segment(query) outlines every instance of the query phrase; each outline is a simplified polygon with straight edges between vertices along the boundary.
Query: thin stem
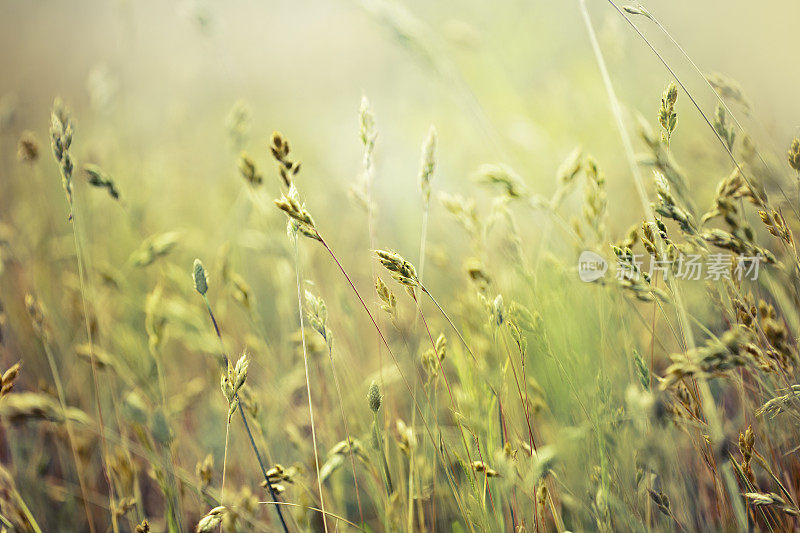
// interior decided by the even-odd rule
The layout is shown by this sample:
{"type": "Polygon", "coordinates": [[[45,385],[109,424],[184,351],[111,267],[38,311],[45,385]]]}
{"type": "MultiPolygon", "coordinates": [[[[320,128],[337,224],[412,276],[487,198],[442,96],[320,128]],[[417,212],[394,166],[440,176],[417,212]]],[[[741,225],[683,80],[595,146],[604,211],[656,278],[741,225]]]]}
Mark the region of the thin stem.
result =
{"type": "MultiPolygon", "coordinates": [[[[407,503],[408,507],[407,518],[407,530],[411,533],[413,530],[414,506],[413,502],[414,472],[414,464],[415,442],[411,442],[409,448],[408,489],[408,494],[407,503]]],[[[417,440],[415,436],[413,440],[417,440]]]]}
{"type": "Polygon", "coordinates": [[[338,379],[332,354],[332,349],[329,349],[329,358],[334,381],[343,424],[348,442],[349,453],[353,475],[360,521],[363,525],[364,521],[358,479],[356,470],[355,455],[353,451],[352,440],[347,421],[344,409],[341,391],[338,379]]]}
{"type": "MultiPolygon", "coordinates": [[[[74,431],[69,417],[65,416],[65,426],[67,433],[71,451],[75,465],[85,512],[87,517],[89,529],[91,533],[95,533],[95,527],[93,521],[93,516],[89,507],[88,494],[85,484],[83,467],[79,458],[75,444],[74,431]]],[[[67,405],[66,398],[58,369],[46,335],[43,335],[41,340],[51,370],[59,401],[62,410],[66,413],[67,405]]]]}
{"type": "Polygon", "coordinates": [[[101,452],[103,456],[103,473],[109,488],[109,496],[111,503],[111,520],[113,533],[118,533],[118,523],[113,508],[115,504],[115,492],[108,462],[108,448],[105,440],[103,428],[105,427],[101,403],[99,383],[97,375],[97,365],[90,322],[87,299],[85,293],[85,273],[81,247],[78,235],[77,222],[74,211],[71,204],[71,211],[70,218],[77,262],[81,297],[87,340],[89,346],[91,369],[95,398],[95,404],[99,425],[101,429],[101,452]]]}
{"type": "MultiPolygon", "coordinates": [[[[523,394],[519,378],[512,357],[512,355],[507,343],[501,332],[501,337],[503,341],[503,344],[507,354],[509,364],[510,364],[520,400],[526,420],[530,441],[530,445],[533,451],[536,452],[537,448],[532,428],[528,406],[523,394]]],[[[522,350],[520,349],[521,358],[525,358],[522,354],[522,350]]],[[[524,371],[522,376],[524,380],[524,371]]]]}
{"type": "Polygon", "coordinates": [[[230,422],[230,418],[226,416],[226,428],[225,441],[223,461],[223,467],[221,484],[220,495],[220,500],[224,500],[224,494],[226,477],[226,473],[228,450],[229,438],[230,422]]]}
{"type": "MultiPolygon", "coordinates": [[[[314,457],[321,508],[324,514],[325,508],[324,497],[322,487],[322,483],[320,475],[320,469],[317,446],[316,433],[310,384],[306,343],[304,325],[304,319],[302,305],[302,299],[299,268],[299,252],[297,242],[297,236],[295,235],[293,240],[297,291],[297,297],[299,316],[301,339],[307,391],[308,404],[311,428],[314,457]]],[[[323,517],[323,525],[326,533],[328,532],[327,522],[323,517]]]]}
{"type": "MultiPolygon", "coordinates": [[[[352,442],[344,410],[340,386],[339,384],[331,349],[329,349],[329,359],[336,389],[343,423],[349,446],[349,452],[353,474],[359,512],[359,517],[363,525],[364,521],[358,481],[354,456],[352,448],[352,442]]],[[[296,238],[295,240],[294,247],[296,267],[298,278],[297,282],[298,286],[298,305],[301,306],[300,296],[299,273],[299,258],[296,238]]],[[[252,202],[263,212],[267,211],[262,202],[263,197],[259,196],[251,195],[252,202]]],[[[304,329],[302,326],[302,307],[300,311],[304,356],[306,356],[306,349],[304,333],[304,329]]],[[[370,237],[372,240],[372,213],[368,212],[368,217],[370,232],[370,237]]],[[[368,179],[367,189],[369,192],[369,181],[368,179]]],[[[368,202],[368,211],[371,204],[371,202],[368,202]]],[[[315,458],[317,452],[315,444],[315,458]]],[[[317,468],[318,474],[319,480],[319,468],[317,468]]],[[[323,494],[320,487],[320,495],[323,494]]]]}
{"type": "Polygon", "coordinates": [[[373,424],[374,438],[378,448],[378,452],[381,458],[387,493],[387,499],[394,493],[394,490],[385,450],[382,431],[380,422],[378,418],[377,412],[373,412],[373,424]]]}
{"type": "Polygon", "coordinates": [[[419,257],[419,265],[418,278],[422,281],[424,271],[427,235],[428,221],[429,219],[430,203],[428,200],[425,204],[422,219],[422,224],[419,257]]]}
{"type": "MultiPolygon", "coordinates": [[[[423,277],[425,262],[425,255],[427,236],[427,231],[429,215],[429,200],[425,204],[422,219],[422,225],[420,243],[419,258],[418,265],[419,263],[418,279],[421,281],[423,277]]],[[[415,309],[415,326],[419,312],[419,308],[415,309]]]]}
{"type": "MultiPolygon", "coordinates": [[[[239,404],[237,410],[240,415],[251,445],[270,494],[274,501],[278,502],[277,496],[270,482],[266,467],[256,444],[244,412],[246,407],[245,403],[240,397],[237,392],[235,398],[239,404]]],[[[204,293],[202,296],[206,307],[222,349],[221,357],[225,369],[227,369],[228,361],[219,327],[216,320],[207,297],[204,293]]],[[[290,533],[280,508],[276,506],[276,511],[282,526],[284,533],[290,533]]]]}
{"type": "MultiPolygon", "coordinates": [[[[449,397],[450,397],[452,408],[454,412],[458,412],[457,405],[448,379],[443,367],[442,362],[437,353],[436,344],[432,336],[431,332],[418,301],[414,298],[420,316],[422,320],[432,347],[434,352],[434,356],[438,364],[439,370],[445,382],[449,397]]],[[[456,423],[459,428],[459,434],[461,437],[465,452],[470,463],[472,463],[472,458],[465,438],[463,434],[463,427],[460,420],[456,419],[456,423]]],[[[473,474],[472,479],[475,480],[474,472],[473,474]]]]}

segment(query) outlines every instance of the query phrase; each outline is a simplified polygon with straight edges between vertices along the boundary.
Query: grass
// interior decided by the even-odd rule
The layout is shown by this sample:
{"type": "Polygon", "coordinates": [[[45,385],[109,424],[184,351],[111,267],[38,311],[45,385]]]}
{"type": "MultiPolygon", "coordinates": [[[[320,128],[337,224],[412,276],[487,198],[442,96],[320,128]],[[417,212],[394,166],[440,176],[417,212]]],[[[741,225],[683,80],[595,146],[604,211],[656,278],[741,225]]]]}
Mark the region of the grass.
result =
{"type": "MultiPolygon", "coordinates": [[[[416,11],[394,2],[364,2],[359,13],[365,23],[406,52],[419,80],[434,79],[452,101],[434,110],[422,96],[407,117],[398,116],[379,94],[346,91],[348,126],[316,130],[312,99],[249,104],[238,98],[193,110],[192,166],[179,168],[184,141],[143,137],[137,119],[84,105],[68,84],[46,90],[68,95],[73,110],[58,98],[50,109],[0,99],[0,160],[5,194],[0,194],[0,531],[537,531],[791,531],[800,527],[800,352],[800,262],[795,241],[800,138],[747,130],[754,119],[769,123],[747,86],[720,74],[706,75],[668,25],[645,6],[578,1],[565,4],[584,46],[575,65],[560,56],[548,76],[571,75],[593,116],[544,121],[539,132],[525,129],[518,87],[521,79],[494,65],[477,81],[470,70],[491,45],[456,23],[434,25],[439,8],[416,11]],[[616,37],[651,63],[632,80],[613,45],[616,37]],[[582,251],[609,267],[597,280],[582,282],[582,251]],[[454,43],[475,43],[471,60],[454,43]],[[632,97],[634,81],[650,90],[632,97]],[[541,138],[560,139],[537,151],[541,138]],[[506,131],[504,112],[518,122],[506,131]],[[292,112],[264,115],[275,106],[292,112]],[[39,146],[47,131],[51,150],[39,146]]],[[[582,106],[566,91],[546,93],[543,114],[582,106]]],[[[486,13],[486,35],[502,42],[513,21],[486,13]]],[[[315,47],[320,69],[331,54],[315,47]]],[[[124,93],[118,108],[134,109],[124,93]]]]}

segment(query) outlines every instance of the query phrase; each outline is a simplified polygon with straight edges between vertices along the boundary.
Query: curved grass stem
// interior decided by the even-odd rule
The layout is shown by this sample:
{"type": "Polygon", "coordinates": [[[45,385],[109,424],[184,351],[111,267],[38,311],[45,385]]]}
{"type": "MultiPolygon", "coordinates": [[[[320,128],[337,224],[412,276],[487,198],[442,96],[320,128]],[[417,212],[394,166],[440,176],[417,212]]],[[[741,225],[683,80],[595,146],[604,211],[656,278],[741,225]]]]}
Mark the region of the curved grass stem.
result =
{"type": "MultiPolygon", "coordinates": [[[[235,398],[239,403],[237,410],[243,423],[252,449],[255,455],[269,492],[274,501],[279,501],[270,481],[264,461],[262,458],[245,414],[246,405],[237,392],[235,398]]],[[[227,370],[228,364],[228,359],[225,349],[220,330],[207,296],[204,293],[202,296],[208,313],[212,322],[214,329],[222,350],[221,356],[223,368],[227,370]]],[[[278,515],[284,533],[289,533],[288,527],[279,506],[275,508],[278,515]]]]}

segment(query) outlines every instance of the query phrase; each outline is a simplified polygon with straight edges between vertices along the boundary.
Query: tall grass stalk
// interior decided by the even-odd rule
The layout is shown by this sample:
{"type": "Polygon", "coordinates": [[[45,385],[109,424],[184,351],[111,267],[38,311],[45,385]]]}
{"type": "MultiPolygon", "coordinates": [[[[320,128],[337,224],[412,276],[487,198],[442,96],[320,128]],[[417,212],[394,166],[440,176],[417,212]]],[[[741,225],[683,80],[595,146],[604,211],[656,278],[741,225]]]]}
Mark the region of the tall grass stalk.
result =
{"type": "MultiPolygon", "coordinates": [[[[369,243],[369,250],[373,250],[375,246],[375,238],[376,208],[373,192],[375,177],[375,168],[374,153],[378,136],[374,113],[366,95],[362,95],[359,113],[359,136],[363,147],[362,168],[362,177],[366,207],[367,226],[369,243]]],[[[353,452],[351,445],[350,454],[360,518],[363,524],[363,514],[353,452]]],[[[376,339],[380,373],[380,383],[384,385],[383,366],[383,347],[379,339],[376,339]]],[[[329,355],[340,405],[342,407],[342,400],[335,372],[331,351],[329,348],[329,355]]],[[[370,265],[373,279],[376,275],[375,265],[371,261],[370,265]]],[[[347,427],[343,412],[342,414],[346,432],[347,427]]]]}
{"type": "MultiPolygon", "coordinates": [[[[611,107],[635,184],[644,211],[649,222],[654,223],[655,217],[649,202],[634,154],[630,138],[624,123],[622,111],[613,86],[586,4],[585,0],[578,0],[581,11],[610,102],[611,107]]],[[[699,375],[697,381],[702,399],[701,407],[708,421],[713,441],[719,445],[724,439],[723,429],[713,396],[704,375],[699,375]]],[[[721,469],[731,505],[740,528],[746,528],[745,512],[730,464],[726,460],[721,469]]],[[[680,289],[673,280],[670,284],[687,347],[691,349],[695,347],[693,336],[686,312],[680,297],[680,289]]],[[[730,150],[726,148],[731,158],[735,160],[730,150]]],[[[663,242],[659,239],[659,246],[663,248],[663,242]]],[[[714,133],[719,139],[719,133],[714,133]]],[[[612,5],[617,6],[609,0],[612,5]]]]}
{"type": "MultiPolygon", "coordinates": [[[[424,273],[428,227],[430,208],[431,184],[435,166],[436,131],[432,125],[428,137],[423,145],[418,183],[422,199],[423,208],[419,254],[419,276],[421,280],[424,273]]],[[[414,451],[413,449],[409,451],[410,466],[409,471],[408,490],[409,494],[408,499],[408,526],[410,532],[413,515],[413,463],[412,463],[414,451]]],[[[435,530],[436,504],[436,481],[434,477],[432,487],[432,494],[431,498],[434,502],[432,526],[435,530]]],[[[434,393],[433,410],[436,424],[438,427],[438,407],[434,393]]],[[[416,423],[416,411],[413,411],[411,422],[413,428],[416,423]]],[[[418,306],[415,306],[415,326],[418,313],[418,306]]],[[[416,381],[414,387],[415,395],[417,388],[416,381]]],[[[375,249],[373,244],[370,249],[375,249]]]]}
{"type": "MultiPolygon", "coordinates": [[[[308,367],[308,357],[303,306],[298,238],[299,227],[294,225],[291,220],[286,230],[291,244],[294,263],[301,339],[312,433],[316,474],[321,506],[324,510],[324,499],[319,460],[308,367]]],[[[346,435],[360,520],[363,524],[363,513],[352,440],[344,411],[342,396],[332,352],[332,339],[325,338],[341,415],[346,435]]],[[[271,150],[273,156],[280,165],[280,171],[283,182],[289,189],[290,197],[297,193],[287,169],[287,165],[294,169],[292,177],[299,171],[299,163],[288,160],[289,150],[288,144],[278,133],[273,132],[271,150]]],[[[374,146],[374,134],[370,132],[372,116],[368,111],[368,102],[363,97],[361,114],[362,128],[362,139],[365,145],[364,165],[365,171],[365,186],[369,198],[369,186],[372,170],[372,150],[374,146]]],[[[256,203],[262,211],[267,211],[261,200],[265,197],[259,196],[256,203]]],[[[368,199],[368,217],[370,217],[370,202],[368,199]]],[[[319,331],[324,336],[328,335],[328,331],[319,331]]],[[[327,521],[324,526],[327,531],[327,521]]]]}
{"type": "Polygon", "coordinates": [[[86,278],[83,255],[76,217],[72,184],[74,169],[74,162],[71,155],[71,148],[73,132],[70,113],[60,100],[56,100],[51,116],[51,132],[53,153],[58,163],[67,200],[69,211],[68,219],[71,227],[77,266],[83,315],[90,355],[92,379],[94,390],[96,412],[101,431],[101,453],[103,457],[103,471],[109,490],[112,529],[114,533],[118,533],[118,525],[116,516],[113,510],[116,500],[115,491],[109,469],[108,448],[103,436],[105,424],[103,417],[102,402],[97,374],[97,363],[94,351],[94,344],[86,293],[86,278]]]}
{"type": "Polygon", "coordinates": [[[222,475],[220,491],[220,500],[224,502],[224,497],[226,476],[227,470],[228,448],[229,443],[230,423],[230,418],[226,416],[226,426],[224,448],[223,456],[222,475]]]}
{"type": "MultiPolygon", "coordinates": [[[[238,408],[236,409],[239,413],[251,446],[256,458],[270,495],[275,502],[279,501],[270,481],[265,464],[258,449],[245,413],[247,406],[238,393],[235,395],[238,403],[238,408]]],[[[229,364],[229,360],[218,324],[206,294],[203,291],[201,294],[208,314],[211,320],[213,327],[221,348],[221,365],[226,373],[229,364]]],[[[276,506],[276,510],[284,533],[289,533],[288,527],[286,523],[280,508],[276,506]]]]}
{"type": "Polygon", "coordinates": [[[298,239],[296,233],[291,236],[294,256],[295,270],[300,331],[304,365],[308,404],[312,438],[312,442],[320,504],[323,514],[323,524],[325,532],[327,533],[328,529],[327,522],[324,517],[325,509],[324,495],[322,487],[322,481],[320,475],[320,466],[318,454],[315,424],[308,365],[308,357],[306,343],[304,321],[304,315],[302,301],[302,293],[300,271],[300,265],[298,239]]]}

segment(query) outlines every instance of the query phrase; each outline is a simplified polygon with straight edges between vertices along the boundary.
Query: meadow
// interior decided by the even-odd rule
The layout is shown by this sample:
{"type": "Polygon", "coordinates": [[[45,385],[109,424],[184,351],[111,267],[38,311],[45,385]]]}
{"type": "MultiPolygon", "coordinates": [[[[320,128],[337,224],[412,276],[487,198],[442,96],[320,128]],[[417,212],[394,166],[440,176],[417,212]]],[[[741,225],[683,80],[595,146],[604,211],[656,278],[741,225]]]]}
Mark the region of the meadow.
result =
{"type": "Polygon", "coordinates": [[[737,1],[726,7],[606,1],[465,3],[460,6],[410,1],[265,3],[47,2],[0,5],[1,78],[0,87],[0,532],[427,531],[471,532],[664,531],[797,531],[800,527],[800,388],[798,351],[800,264],[794,232],[800,228],[800,146],[792,22],[800,12],[789,0],[767,9],[737,1]]]}

